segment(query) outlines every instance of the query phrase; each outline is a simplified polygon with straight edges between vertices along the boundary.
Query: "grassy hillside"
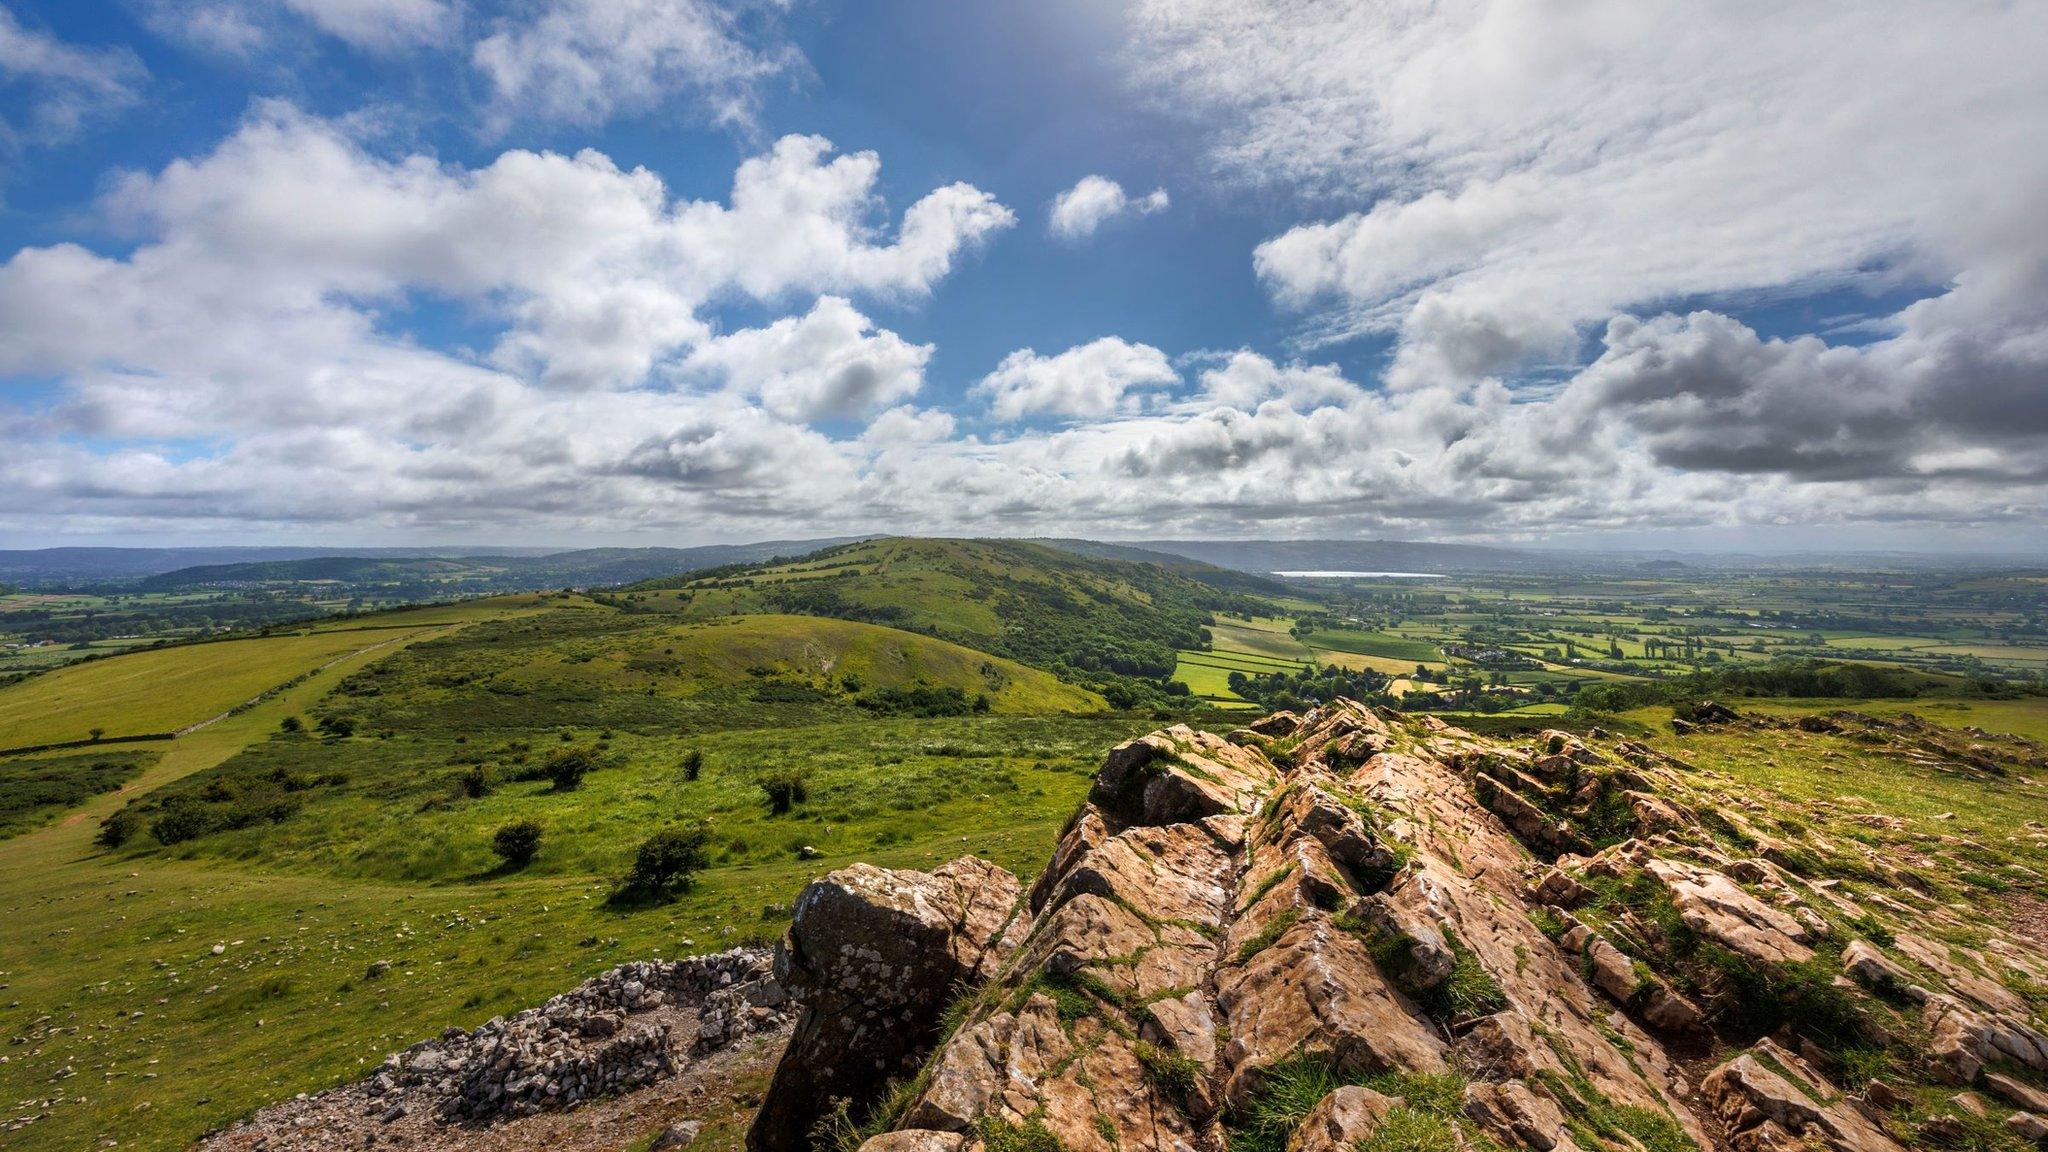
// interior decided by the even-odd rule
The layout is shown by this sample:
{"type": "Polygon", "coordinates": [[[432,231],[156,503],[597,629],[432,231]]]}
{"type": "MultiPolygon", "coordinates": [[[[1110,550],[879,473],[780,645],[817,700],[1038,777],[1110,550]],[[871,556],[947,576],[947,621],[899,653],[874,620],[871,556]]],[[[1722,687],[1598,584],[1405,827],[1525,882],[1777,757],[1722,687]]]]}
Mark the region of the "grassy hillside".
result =
{"type": "Polygon", "coordinates": [[[316,633],[213,642],[144,651],[63,667],[0,689],[0,749],[88,739],[97,727],[108,737],[169,732],[207,719],[332,660],[369,647],[394,643],[416,635],[412,630],[335,629],[316,633]]]}
{"type": "MultiPolygon", "coordinates": [[[[1040,865],[1106,746],[1157,723],[1151,719],[1002,713],[1099,709],[1099,699],[1040,670],[924,636],[860,622],[770,615],[705,620],[619,611],[580,596],[467,610],[440,632],[418,632],[428,612],[359,618],[353,629],[409,643],[365,651],[190,735],[155,745],[122,791],[86,796],[69,813],[0,843],[0,904],[11,926],[0,938],[0,981],[11,985],[0,1028],[31,1040],[0,1067],[0,1097],[39,1101],[40,1118],[7,1135],[8,1148],[65,1149],[101,1144],[173,1148],[261,1103],[357,1076],[385,1053],[450,1024],[466,1026],[539,1000],[622,960],[707,950],[778,931],[790,899],[818,871],[855,859],[921,867],[973,850],[1026,873],[1040,865]],[[677,822],[710,824],[712,862],[696,889],[672,905],[612,906],[604,900],[642,838],[677,822]],[[148,828],[169,803],[261,813],[164,844],[148,828]],[[489,845],[494,829],[516,819],[543,826],[540,857],[522,871],[501,871],[489,845]],[[587,751],[594,767],[575,790],[523,776],[560,750],[587,751]],[[786,815],[771,814],[758,780],[770,769],[801,774],[807,798],[786,815]],[[125,808],[144,818],[118,850],[93,844],[105,818],[125,808]],[[917,717],[918,689],[955,691],[967,714],[917,717]],[[313,731],[322,716],[353,718],[352,737],[313,731]],[[490,780],[480,796],[462,787],[472,769],[490,780]],[[697,780],[682,770],[689,752],[703,756],[697,780]]],[[[46,776],[57,756],[0,758],[0,779],[46,776]]]]}
{"type": "Polygon", "coordinates": [[[883,539],[823,551],[787,564],[722,570],[632,586],[618,600],[629,609],[675,613],[698,619],[741,613],[775,612],[862,620],[917,631],[1014,659],[1099,690],[1117,707],[1157,700],[1173,674],[1177,649],[1207,648],[1206,624],[1214,611],[1256,612],[1264,607],[1257,599],[1192,578],[1186,568],[1083,555],[1040,544],[1015,541],[883,539]]]}

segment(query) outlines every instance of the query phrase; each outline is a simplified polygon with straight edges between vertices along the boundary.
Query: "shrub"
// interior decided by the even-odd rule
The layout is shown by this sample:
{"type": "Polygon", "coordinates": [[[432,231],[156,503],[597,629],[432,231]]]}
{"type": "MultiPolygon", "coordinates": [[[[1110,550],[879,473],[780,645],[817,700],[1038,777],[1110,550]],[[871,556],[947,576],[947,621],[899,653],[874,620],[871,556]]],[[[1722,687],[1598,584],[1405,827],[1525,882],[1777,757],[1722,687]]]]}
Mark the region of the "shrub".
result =
{"type": "Polygon", "coordinates": [[[320,719],[317,726],[320,731],[334,738],[345,738],[353,735],[356,727],[355,721],[350,717],[329,715],[320,719]]]}
{"type": "Polygon", "coordinates": [[[458,784],[464,794],[471,798],[481,798],[489,794],[495,783],[494,776],[487,764],[476,764],[468,767],[458,778],[458,784]]]}
{"type": "Polygon", "coordinates": [[[768,800],[771,815],[786,814],[796,805],[806,802],[808,798],[806,782],[801,773],[792,768],[769,773],[760,778],[758,784],[768,800]]]}
{"type": "Polygon", "coordinates": [[[119,848],[131,840],[143,827],[141,815],[132,809],[124,808],[112,814],[103,821],[96,837],[96,843],[108,848],[119,848]]]}
{"type": "Polygon", "coordinates": [[[587,774],[595,765],[596,758],[592,749],[573,748],[557,750],[549,756],[544,767],[544,774],[552,782],[554,790],[564,792],[577,789],[587,774]]]}
{"type": "Polygon", "coordinates": [[[682,764],[682,771],[685,780],[694,782],[700,778],[703,765],[703,754],[698,750],[692,749],[684,758],[682,764]]]}
{"type": "Polygon", "coordinates": [[[161,814],[150,826],[151,833],[162,844],[171,845],[202,836],[214,829],[206,812],[198,805],[189,803],[166,807],[161,814]]]}
{"type": "Polygon", "coordinates": [[[497,829],[493,836],[492,849],[508,868],[521,868],[532,862],[538,855],[542,838],[542,827],[529,819],[506,824],[497,829]]]}
{"type": "Polygon", "coordinates": [[[695,874],[709,863],[706,851],[707,830],[701,826],[664,829],[649,837],[638,849],[632,868],[623,885],[625,891],[661,896],[675,889],[688,890],[695,874]]]}

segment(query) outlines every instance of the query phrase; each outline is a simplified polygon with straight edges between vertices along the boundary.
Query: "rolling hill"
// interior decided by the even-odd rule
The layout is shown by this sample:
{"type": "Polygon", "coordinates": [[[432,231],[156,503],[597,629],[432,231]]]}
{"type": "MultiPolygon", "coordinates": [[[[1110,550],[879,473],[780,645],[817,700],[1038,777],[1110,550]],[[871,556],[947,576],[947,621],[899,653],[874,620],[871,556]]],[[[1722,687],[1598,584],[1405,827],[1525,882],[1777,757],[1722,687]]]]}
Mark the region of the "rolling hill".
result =
{"type": "Polygon", "coordinates": [[[378,554],[293,557],[182,567],[144,577],[134,586],[143,592],[314,582],[330,582],[356,586],[420,586],[444,588],[448,591],[504,591],[627,583],[690,571],[797,555],[848,542],[852,537],[809,540],[778,540],[687,548],[599,548],[530,555],[486,553],[463,555],[399,556],[378,554]]]}
{"type": "MultiPolygon", "coordinates": [[[[643,583],[624,590],[614,601],[632,610],[675,613],[694,619],[763,612],[855,619],[915,631],[1016,660],[1101,691],[1116,706],[1129,706],[1170,690],[1162,686],[1173,673],[1176,649],[1207,647],[1206,624],[1215,611],[1257,611],[1261,606],[1248,595],[1193,578],[1190,568],[1084,555],[1043,544],[1022,541],[885,538],[823,550],[789,563],[728,568],[643,583]]],[[[1209,569],[1227,585],[1238,576],[1209,569]]]]}

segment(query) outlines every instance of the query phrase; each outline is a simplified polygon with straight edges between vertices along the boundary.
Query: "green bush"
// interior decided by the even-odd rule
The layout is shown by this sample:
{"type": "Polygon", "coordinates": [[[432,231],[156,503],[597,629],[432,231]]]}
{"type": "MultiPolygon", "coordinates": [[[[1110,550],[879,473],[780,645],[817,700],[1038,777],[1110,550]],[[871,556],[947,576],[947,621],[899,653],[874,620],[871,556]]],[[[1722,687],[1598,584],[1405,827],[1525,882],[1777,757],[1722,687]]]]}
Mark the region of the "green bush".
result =
{"type": "Polygon", "coordinates": [[[559,749],[549,756],[543,767],[544,776],[552,782],[553,790],[560,792],[572,791],[579,787],[587,773],[596,766],[595,750],[584,748],[559,749]]]}
{"type": "Polygon", "coordinates": [[[695,873],[708,865],[707,843],[708,831],[701,826],[664,829],[649,837],[639,848],[623,887],[627,891],[659,896],[675,890],[689,890],[695,873]]]}
{"type": "Polygon", "coordinates": [[[683,758],[682,767],[684,779],[693,782],[698,780],[701,775],[704,759],[702,751],[693,749],[683,758]]]}
{"type": "Polygon", "coordinates": [[[489,794],[495,783],[493,774],[487,764],[475,764],[468,767],[458,778],[459,787],[464,794],[471,798],[481,798],[489,794]]]}
{"type": "Polygon", "coordinates": [[[103,821],[95,839],[99,845],[109,848],[118,848],[129,842],[143,827],[142,814],[130,808],[124,808],[113,813],[103,821]]]}
{"type": "Polygon", "coordinates": [[[492,838],[492,849],[508,868],[523,868],[537,857],[542,841],[542,827],[532,820],[522,820],[506,824],[497,829],[492,838]]]}
{"type": "Polygon", "coordinates": [[[803,775],[795,769],[782,769],[766,773],[756,782],[768,800],[771,815],[781,815],[787,813],[795,806],[808,801],[807,783],[803,775]]]}

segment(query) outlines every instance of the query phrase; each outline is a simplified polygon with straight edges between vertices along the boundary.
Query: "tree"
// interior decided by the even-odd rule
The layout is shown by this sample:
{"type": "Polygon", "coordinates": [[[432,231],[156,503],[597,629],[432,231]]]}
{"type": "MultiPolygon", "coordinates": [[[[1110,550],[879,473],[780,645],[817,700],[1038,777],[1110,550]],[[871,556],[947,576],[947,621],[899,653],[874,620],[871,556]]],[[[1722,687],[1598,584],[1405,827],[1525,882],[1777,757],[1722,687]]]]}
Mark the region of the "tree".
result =
{"type": "Polygon", "coordinates": [[[105,731],[104,727],[94,727],[89,730],[90,739],[94,742],[100,741],[104,735],[105,731]]]}
{"type": "Polygon", "coordinates": [[[319,730],[334,738],[345,738],[353,735],[355,728],[355,723],[353,719],[345,716],[326,716],[321,719],[317,726],[319,730]]]}
{"type": "Polygon", "coordinates": [[[649,837],[639,848],[624,886],[627,890],[662,895],[676,889],[689,890],[695,873],[709,864],[706,848],[709,832],[701,826],[667,828],[649,837]]]}
{"type": "Polygon", "coordinates": [[[493,834],[492,849],[508,869],[523,868],[537,857],[542,842],[542,827],[531,819],[504,824],[493,834]]]}
{"type": "Polygon", "coordinates": [[[294,734],[304,731],[304,721],[297,715],[287,715],[280,721],[280,730],[285,733],[294,734]]]}

